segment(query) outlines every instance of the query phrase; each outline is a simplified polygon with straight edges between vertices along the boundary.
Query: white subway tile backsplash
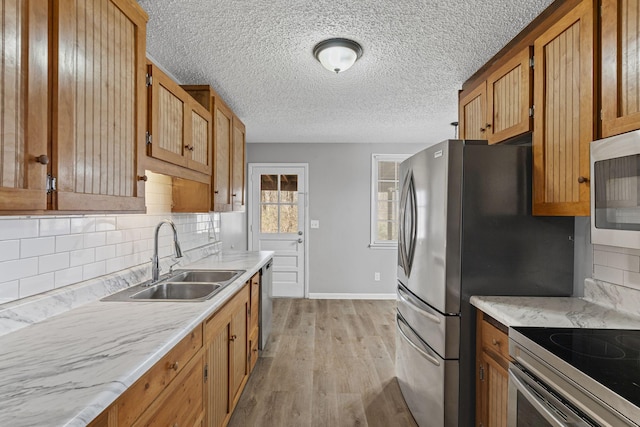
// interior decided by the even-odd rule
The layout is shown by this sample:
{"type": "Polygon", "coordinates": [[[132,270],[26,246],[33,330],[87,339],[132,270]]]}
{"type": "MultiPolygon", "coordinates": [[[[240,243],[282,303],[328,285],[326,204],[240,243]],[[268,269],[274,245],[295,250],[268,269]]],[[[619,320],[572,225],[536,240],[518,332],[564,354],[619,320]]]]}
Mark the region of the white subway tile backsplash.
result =
{"type": "Polygon", "coordinates": [[[613,268],[599,265],[594,265],[593,278],[596,279],[616,284],[623,284],[623,271],[618,269],[613,268]]]}
{"type": "Polygon", "coordinates": [[[84,234],[84,248],[90,248],[100,246],[104,246],[106,243],[106,232],[95,232],[93,233],[88,233],[84,234]]]}
{"type": "Polygon", "coordinates": [[[640,256],[622,253],[597,251],[594,251],[594,264],[601,265],[621,270],[627,271],[640,272],[640,256]]]}
{"type": "Polygon", "coordinates": [[[61,235],[70,233],[70,218],[43,218],[39,220],[40,224],[40,236],[50,236],[61,235]]]}
{"type": "MultiPolygon", "coordinates": [[[[184,251],[212,242],[210,237],[217,235],[209,229],[213,225],[220,226],[219,214],[179,214],[163,213],[142,215],[138,214],[40,217],[10,217],[0,218],[0,279],[0,304],[48,290],[65,286],[138,265],[150,264],[153,248],[153,236],[156,225],[163,219],[171,219],[177,224],[179,240],[184,251]]],[[[160,229],[159,250],[162,259],[173,255],[173,237],[170,227],[164,226],[160,229]]]]}
{"type": "Polygon", "coordinates": [[[96,249],[92,248],[84,249],[69,252],[69,266],[72,267],[80,266],[86,264],[92,263],[96,261],[96,249]]]}
{"type": "Polygon", "coordinates": [[[12,280],[14,281],[0,283],[0,305],[2,302],[6,302],[20,298],[19,297],[19,280],[12,280]]]}
{"type": "Polygon", "coordinates": [[[71,234],[67,235],[55,236],[55,252],[65,252],[77,250],[82,249],[83,245],[84,239],[82,234],[71,234]]]}
{"type": "Polygon", "coordinates": [[[20,258],[27,258],[36,256],[53,254],[55,251],[55,237],[46,237],[42,238],[25,239],[21,240],[20,249],[20,258]]]}
{"type": "Polygon", "coordinates": [[[2,273],[2,280],[9,281],[35,275],[38,271],[38,257],[30,258],[0,262],[0,270],[2,273]]]}
{"type": "Polygon", "coordinates": [[[43,256],[39,257],[38,268],[38,272],[41,273],[52,272],[57,270],[61,270],[70,267],[69,262],[70,256],[68,252],[64,252],[56,254],[43,256]]]}
{"type": "Polygon", "coordinates": [[[116,245],[108,245],[106,246],[96,247],[95,250],[95,261],[100,261],[105,260],[116,257],[116,245]]]}
{"type": "Polygon", "coordinates": [[[20,279],[19,290],[20,299],[26,297],[51,290],[55,289],[54,280],[54,273],[48,273],[35,276],[20,279]]]}
{"type": "Polygon", "coordinates": [[[87,264],[82,267],[83,271],[82,276],[83,276],[83,280],[87,280],[93,278],[103,275],[107,273],[106,268],[106,261],[94,262],[96,263],[87,264]]]}
{"type": "Polygon", "coordinates": [[[78,218],[71,218],[71,233],[88,233],[96,231],[96,217],[80,217],[78,218]]]}
{"type": "Polygon", "coordinates": [[[83,279],[83,267],[81,266],[55,271],[54,275],[55,277],[54,284],[55,288],[59,288],[65,286],[82,281],[83,279]]]}
{"type": "Polygon", "coordinates": [[[0,262],[5,261],[12,260],[20,258],[20,240],[7,240],[5,241],[0,241],[0,262]]]}
{"type": "Polygon", "coordinates": [[[39,233],[39,221],[36,219],[0,219],[0,240],[21,239],[34,237],[38,237],[39,233]]]}

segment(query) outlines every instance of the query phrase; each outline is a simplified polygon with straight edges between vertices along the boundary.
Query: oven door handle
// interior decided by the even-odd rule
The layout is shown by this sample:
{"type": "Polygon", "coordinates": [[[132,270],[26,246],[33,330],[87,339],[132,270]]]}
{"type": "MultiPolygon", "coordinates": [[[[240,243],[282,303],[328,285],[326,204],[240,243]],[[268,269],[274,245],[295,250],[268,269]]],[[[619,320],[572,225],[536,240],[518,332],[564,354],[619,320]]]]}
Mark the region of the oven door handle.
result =
{"type": "Polygon", "coordinates": [[[413,349],[414,349],[422,356],[430,362],[436,366],[440,366],[440,362],[437,358],[432,355],[427,353],[424,349],[421,348],[412,341],[408,335],[404,332],[402,328],[402,323],[407,327],[409,327],[403,319],[397,314],[397,329],[401,335],[413,349]]]}
{"type": "Polygon", "coordinates": [[[529,385],[522,381],[511,369],[508,371],[509,375],[509,381],[513,383],[518,391],[522,393],[523,397],[554,427],[587,426],[582,420],[577,420],[572,415],[567,414],[563,411],[555,407],[552,403],[545,399],[541,392],[538,397],[536,393],[532,392],[529,385]],[[567,420],[562,419],[558,414],[554,413],[554,410],[564,415],[567,419],[567,420]]]}

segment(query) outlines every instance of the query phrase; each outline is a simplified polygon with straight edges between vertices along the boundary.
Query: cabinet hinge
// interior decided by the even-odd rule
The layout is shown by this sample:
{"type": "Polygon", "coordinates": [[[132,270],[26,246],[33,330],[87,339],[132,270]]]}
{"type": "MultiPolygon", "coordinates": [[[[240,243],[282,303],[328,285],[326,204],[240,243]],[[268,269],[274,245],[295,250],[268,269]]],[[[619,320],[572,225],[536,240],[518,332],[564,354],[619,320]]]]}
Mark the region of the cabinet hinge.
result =
{"type": "Polygon", "coordinates": [[[146,76],[146,86],[148,87],[152,86],[153,80],[152,76],[151,75],[147,73],[146,76]]]}
{"type": "Polygon", "coordinates": [[[529,64],[530,68],[534,69],[535,61],[534,62],[534,57],[532,56],[529,61],[529,64]]]}
{"type": "Polygon", "coordinates": [[[49,194],[57,190],[57,179],[50,174],[47,174],[46,179],[46,193],[49,194]]]}
{"type": "Polygon", "coordinates": [[[535,106],[533,106],[529,108],[529,117],[534,117],[534,114],[535,106]]]}
{"type": "Polygon", "coordinates": [[[152,143],[152,135],[147,130],[145,137],[146,143],[147,145],[151,145],[152,143]]]}
{"type": "Polygon", "coordinates": [[[207,382],[208,378],[208,364],[205,364],[204,369],[204,382],[207,382]]]}
{"type": "Polygon", "coordinates": [[[479,375],[480,381],[484,381],[484,366],[481,365],[479,368],[479,375]]]}
{"type": "Polygon", "coordinates": [[[604,120],[603,119],[603,110],[601,109],[599,113],[600,117],[600,121],[604,120]]]}

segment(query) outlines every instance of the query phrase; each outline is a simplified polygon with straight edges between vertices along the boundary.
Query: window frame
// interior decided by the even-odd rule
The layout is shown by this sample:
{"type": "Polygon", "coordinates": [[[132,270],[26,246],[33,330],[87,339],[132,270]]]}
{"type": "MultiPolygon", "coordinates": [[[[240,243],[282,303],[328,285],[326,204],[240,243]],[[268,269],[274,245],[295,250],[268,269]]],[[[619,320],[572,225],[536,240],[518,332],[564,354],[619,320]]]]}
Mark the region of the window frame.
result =
{"type": "MultiPolygon", "coordinates": [[[[411,156],[411,154],[377,154],[375,153],[371,155],[371,177],[370,212],[370,238],[369,247],[373,249],[397,249],[397,240],[376,240],[378,220],[377,206],[378,180],[378,164],[382,161],[393,161],[399,164],[411,156]]],[[[400,176],[398,176],[398,193],[400,190],[400,176]]],[[[398,200],[398,210],[399,208],[399,198],[398,200]]]]}

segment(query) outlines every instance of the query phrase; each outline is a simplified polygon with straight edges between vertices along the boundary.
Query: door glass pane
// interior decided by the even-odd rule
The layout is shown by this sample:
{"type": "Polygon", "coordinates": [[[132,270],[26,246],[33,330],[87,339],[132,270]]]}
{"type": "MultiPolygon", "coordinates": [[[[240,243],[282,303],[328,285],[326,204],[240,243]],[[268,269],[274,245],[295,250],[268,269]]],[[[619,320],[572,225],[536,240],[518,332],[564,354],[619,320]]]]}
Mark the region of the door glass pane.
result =
{"type": "Polygon", "coordinates": [[[284,204],[280,206],[281,221],[280,224],[280,233],[295,233],[299,230],[298,225],[298,205],[284,205],[284,204]]]}
{"type": "Polygon", "coordinates": [[[277,203],[278,189],[278,175],[261,175],[260,194],[260,199],[261,203],[277,203]]]}
{"type": "Polygon", "coordinates": [[[281,175],[280,180],[281,188],[280,203],[297,203],[298,191],[298,181],[297,183],[298,175],[281,175]]]}
{"type": "Polygon", "coordinates": [[[278,233],[278,204],[270,204],[268,205],[262,205],[260,215],[260,233],[278,233]]]}

